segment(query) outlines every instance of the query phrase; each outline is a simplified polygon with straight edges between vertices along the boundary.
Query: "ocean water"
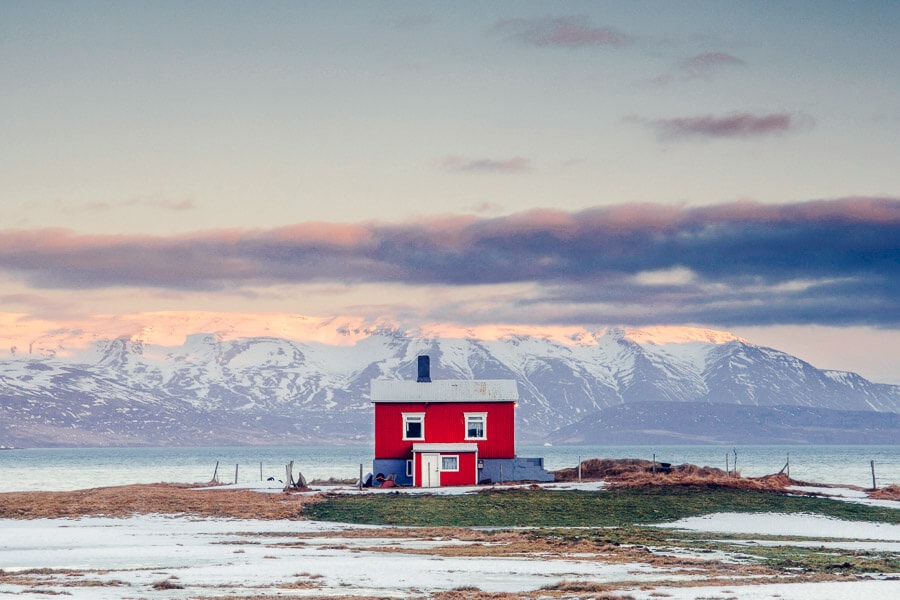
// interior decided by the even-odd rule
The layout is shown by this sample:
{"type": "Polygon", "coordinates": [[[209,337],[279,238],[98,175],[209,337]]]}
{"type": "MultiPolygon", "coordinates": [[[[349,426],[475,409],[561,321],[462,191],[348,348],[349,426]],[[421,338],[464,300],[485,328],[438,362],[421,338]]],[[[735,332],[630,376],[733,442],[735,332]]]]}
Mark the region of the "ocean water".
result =
{"type": "MultiPolygon", "coordinates": [[[[280,447],[121,448],[29,449],[0,450],[0,492],[19,491],[59,491],[142,483],[207,483],[215,479],[224,483],[248,483],[271,477],[284,481],[286,464],[293,461],[295,479],[299,471],[308,479],[355,479],[371,470],[372,446],[289,446],[280,447]]],[[[725,469],[727,455],[728,466],[734,469],[736,457],[738,471],[744,476],[760,476],[779,472],[790,459],[790,476],[800,481],[872,487],[872,460],[878,487],[900,483],[900,446],[748,446],[744,447],[688,446],[520,446],[516,449],[519,457],[544,457],[545,469],[554,470],[577,466],[579,460],[594,458],[639,458],[675,464],[687,463],[725,469]]]]}

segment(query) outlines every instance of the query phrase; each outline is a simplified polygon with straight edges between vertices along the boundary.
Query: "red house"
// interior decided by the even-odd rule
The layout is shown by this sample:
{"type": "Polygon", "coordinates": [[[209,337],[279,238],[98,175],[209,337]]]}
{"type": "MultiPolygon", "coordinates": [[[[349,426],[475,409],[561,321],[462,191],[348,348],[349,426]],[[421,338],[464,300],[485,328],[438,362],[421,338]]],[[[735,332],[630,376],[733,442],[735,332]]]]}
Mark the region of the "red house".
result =
{"type": "Polygon", "coordinates": [[[543,468],[543,459],[517,459],[515,449],[515,411],[518,394],[516,382],[512,380],[451,380],[431,381],[429,356],[420,356],[418,360],[418,377],[416,381],[390,380],[371,380],[371,400],[375,405],[375,449],[374,472],[394,479],[397,484],[430,487],[453,485],[473,485],[486,480],[505,481],[524,479],[546,481],[554,479],[543,468]]]}

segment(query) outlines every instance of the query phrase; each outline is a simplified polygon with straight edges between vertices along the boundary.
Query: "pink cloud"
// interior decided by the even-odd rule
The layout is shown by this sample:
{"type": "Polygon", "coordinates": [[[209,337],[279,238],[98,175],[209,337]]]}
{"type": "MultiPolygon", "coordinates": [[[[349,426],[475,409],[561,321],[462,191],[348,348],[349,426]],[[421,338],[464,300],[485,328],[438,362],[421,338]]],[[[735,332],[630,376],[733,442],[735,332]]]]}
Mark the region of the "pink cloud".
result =
{"type": "Polygon", "coordinates": [[[686,59],[670,70],[656,77],[653,81],[659,84],[667,84],[677,81],[688,81],[700,79],[709,81],[713,80],[720,71],[726,68],[745,66],[746,64],[742,59],[723,52],[706,52],[686,59]]]}
{"type": "Polygon", "coordinates": [[[479,235],[492,236],[509,236],[526,235],[536,233],[547,233],[558,239],[570,238],[575,236],[579,228],[579,220],[576,215],[561,210],[544,208],[546,209],[535,209],[503,217],[482,222],[478,227],[479,235]]]}
{"type": "Polygon", "coordinates": [[[683,66],[687,68],[715,68],[721,66],[742,66],[746,64],[743,60],[727,53],[717,52],[707,52],[691,57],[683,62],[683,66]]]}
{"type": "Polygon", "coordinates": [[[279,242],[295,243],[305,245],[323,245],[335,247],[348,247],[357,246],[368,242],[371,238],[371,231],[367,228],[360,225],[323,222],[310,222],[282,227],[264,235],[279,242]]]}
{"type": "Polygon", "coordinates": [[[178,200],[155,198],[133,198],[117,202],[92,202],[81,205],[78,210],[99,211],[104,211],[137,207],[142,207],[154,209],[177,211],[183,211],[195,209],[195,202],[191,199],[184,199],[178,200]]]}
{"type": "MultiPolygon", "coordinates": [[[[900,198],[852,197],[787,204],[744,202],[707,206],[628,204],[592,207],[575,213],[547,207],[488,219],[468,214],[450,214],[398,223],[300,223],[275,229],[215,230],[174,236],[82,235],[66,230],[0,231],[0,271],[26,286],[0,298],[10,305],[39,304],[28,289],[141,289],[143,294],[184,291],[253,295],[285,285],[405,285],[445,289],[483,285],[527,285],[545,306],[623,305],[622,318],[743,323],[864,323],[898,327],[898,237],[900,233],[900,198]],[[668,314],[659,311],[663,306],[674,307],[668,314]]],[[[531,310],[531,299],[516,297],[505,310],[531,310]]]]}
{"type": "Polygon", "coordinates": [[[743,201],[695,209],[689,213],[694,218],[711,223],[736,222],[777,223],[786,221],[863,223],[880,224],[900,224],[900,204],[895,198],[871,197],[846,197],[830,200],[816,200],[787,205],[765,204],[753,201],[743,201]]]}
{"type": "Polygon", "coordinates": [[[587,46],[622,46],[630,41],[627,35],[611,27],[595,27],[591,25],[588,18],[583,16],[548,17],[511,19],[499,22],[494,26],[497,31],[510,32],[513,38],[527,44],[539,46],[576,47],[587,46]]]}
{"type": "Polygon", "coordinates": [[[533,170],[532,162],[528,159],[523,157],[515,157],[507,159],[471,158],[456,156],[449,156],[439,160],[439,165],[446,170],[459,173],[470,172],[520,173],[533,170]]]}
{"type": "Polygon", "coordinates": [[[193,199],[183,199],[181,200],[149,200],[145,203],[147,206],[169,210],[177,211],[190,210],[196,207],[193,199]]]}
{"type": "Polygon", "coordinates": [[[664,205],[645,203],[633,203],[629,204],[612,205],[594,209],[589,209],[581,213],[578,218],[579,224],[585,229],[597,228],[626,230],[637,228],[645,228],[649,230],[660,230],[676,224],[685,212],[685,207],[676,205],[664,205]]]}
{"type": "Polygon", "coordinates": [[[747,113],[736,113],[731,115],[723,116],[703,115],[705,116],[650,120],[639,117],[630,117],[626,120],[643,124],[655,130],[661,138],[670,139],[703,138],[749,138],[776,135],[810,127],[814,124],[811,118],[787,113],[774,113],[762,115],[747,113]]]}

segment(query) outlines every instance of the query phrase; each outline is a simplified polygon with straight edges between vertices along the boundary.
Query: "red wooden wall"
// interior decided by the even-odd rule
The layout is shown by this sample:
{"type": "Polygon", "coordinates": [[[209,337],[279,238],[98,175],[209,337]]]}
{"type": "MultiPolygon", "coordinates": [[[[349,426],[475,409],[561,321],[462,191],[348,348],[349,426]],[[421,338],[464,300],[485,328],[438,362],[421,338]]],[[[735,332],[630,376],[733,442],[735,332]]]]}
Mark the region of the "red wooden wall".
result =
{"type": "Polygon", "coordinates": [[[479,458],[515,458],[515,402],[417,403],[380,403],[375,404],[375,459],[400,458],[411,458],[413,443],[477,443],[479,458]],[[425,413],[425,438],[421,440],[403,440],[403,413],[425,413]],[[465,440],[465,413],[487,413],[486,428],[487,440],[465,440]]]}
{"type": "MultiPolygon", "coordinates": [[[[476,454],[473,452],[463,452],[459,453],[449,452],[441,453],[442,457],[448,455],[458,456],[459,471],[440,471],[440,486],[469,485],[476,485],[478,478],[476,460],[476,454]]],[[[417,485],[423,485],[421,454],[417,454],[415,461],[415,480],[417,485]]]]}

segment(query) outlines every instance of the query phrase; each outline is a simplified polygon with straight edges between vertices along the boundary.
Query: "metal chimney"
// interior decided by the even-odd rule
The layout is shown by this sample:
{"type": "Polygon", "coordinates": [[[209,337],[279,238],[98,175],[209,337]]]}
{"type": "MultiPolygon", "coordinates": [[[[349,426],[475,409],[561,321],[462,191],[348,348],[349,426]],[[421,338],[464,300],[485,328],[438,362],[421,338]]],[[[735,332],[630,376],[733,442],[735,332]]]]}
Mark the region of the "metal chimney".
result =
{"type": "Polygon", "coordinates": [[[422,383],[427,382],[431,382],[430,373],[430,358],[427,354],[422,356],[418,356],[418,373],[417,382],[422,383]]]}

